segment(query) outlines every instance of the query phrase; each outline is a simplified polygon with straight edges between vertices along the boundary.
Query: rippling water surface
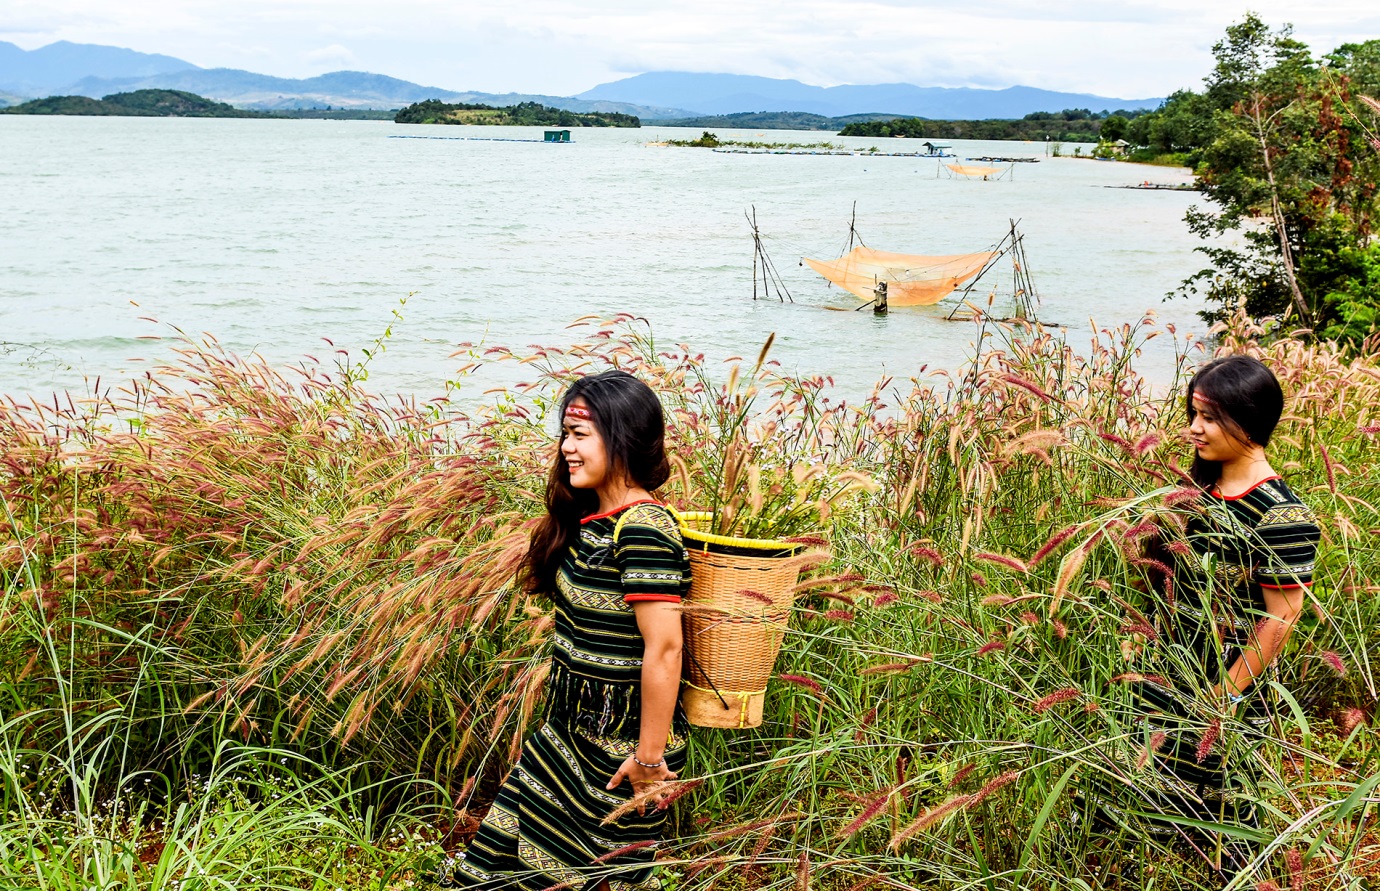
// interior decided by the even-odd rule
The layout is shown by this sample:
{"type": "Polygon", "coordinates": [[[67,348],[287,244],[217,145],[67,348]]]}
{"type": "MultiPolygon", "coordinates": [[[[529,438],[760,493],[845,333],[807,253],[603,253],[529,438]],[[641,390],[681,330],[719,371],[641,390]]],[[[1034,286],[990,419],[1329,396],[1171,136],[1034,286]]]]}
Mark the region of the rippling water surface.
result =
{"type": "MultiPolygon", "coordinates": [[[[949,306],[895,310],[887,317],[824,310],[859,303],[797,264],[802,255],[833,257],[844,247],[854,201],[859,232],[869,246],[909,253],[960,253],[989,248],[1018,217],[1046,319],[1068,325],[1075,342],[1086,342],[1090,316],[1103,325],[1137,320],[1148,308],[1183,329],[1201,330],[1192,301],[1161,298],[1201,265],[1181,219],[1194,194],[1106,189],[1104,185],[1184,181],[1185,171],[1045,157],[1040,144],[956,141],[958,153],[1040,156],[999,182],[949,179],[934,160],[906,158],[763,156],[644,146],[646,140],[687,133],[649,126],[639,130],[575,130],[572,145],[388,137],[398,135],[540,137],[528,128],[418,128],[375,122],[28,117],[5,116],[0,128],[0,393],[44,393],[126,378],[168,354],[169,325],[192,334],[208,331],[230,349],[288,363],[306,354],[329,359],[323,336],[357,353],[384,331],[400,298],[412,293],[387,350],[374,364],[371,387],[425,397],[437,395],[461,360],[449,358],[458,342],[565,344],[575,336],[564,327],[579,316],[629,311],[650,319],[658,338],[720,357],[754,353],[771,331],[779,334],[773,355],[790,369],[832,375],[850,396],[885,374],[910,377],[922,367],[954,367],[972,352],[972,326],[942,321],[949,306]],[[796,303],[752,300],[752,242],[743,212],[752,205],[796,303]]],[[[818,133],[720,131],[720,137],[814,142],[829,136],[818,133]]],[[[914,141],[842,139],[856,147],[913,148],[914,141]]],[[[1148,366],[1168,367],[1168,343],[1147,350],[1148,366]]],[[[1009,290],[1009,268],[992,280],[1009,290]]]]}

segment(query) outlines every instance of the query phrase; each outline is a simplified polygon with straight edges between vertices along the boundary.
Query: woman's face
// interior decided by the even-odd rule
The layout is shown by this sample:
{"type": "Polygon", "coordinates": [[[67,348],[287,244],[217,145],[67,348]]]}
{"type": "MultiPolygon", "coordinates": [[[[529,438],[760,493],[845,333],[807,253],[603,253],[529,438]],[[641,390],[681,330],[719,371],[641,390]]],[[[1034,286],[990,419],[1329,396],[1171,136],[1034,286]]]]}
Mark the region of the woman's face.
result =
{"type": "Polygon", "coordinates": [[[1234,428],[1229,428],[1222,423],[1222,415],[1216,404],[1195,394],[1192,401],[1194,415],[1188,429],[1188,436],[1197,453],[1198,457],[1206,461],[1225,462],[1238,458],[1248,453],[1250,445],[1242,442],[1234,432],[1234,428]]]}
{"type": "Polygon", "coordinates": [[[571,487],[578,489],[598,489],[608,481],[608,455],[602,438],[591,418],[578,416],[588,413],[588,407],[582,399],[577,398],[570,403],[563,421],[560,451],[568,467],[571,487]]]}

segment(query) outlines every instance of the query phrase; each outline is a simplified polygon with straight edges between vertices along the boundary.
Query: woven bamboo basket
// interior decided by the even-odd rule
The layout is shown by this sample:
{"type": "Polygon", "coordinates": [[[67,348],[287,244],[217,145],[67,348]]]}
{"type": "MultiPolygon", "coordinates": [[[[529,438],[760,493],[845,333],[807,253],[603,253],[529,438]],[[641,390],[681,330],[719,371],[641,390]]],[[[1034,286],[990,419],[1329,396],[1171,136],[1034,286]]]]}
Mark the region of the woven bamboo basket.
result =
{"type": "Polygon", "coordinates": [[[712,513],[690,512],[679,515],[682,535],[689,553],[692,576],[690,590],[683,607],[684,664],[680,702],[689,722],[697,726],[738,729],[758,726],[762,722],[766,688],[785,634],[800,570],[798,561],[790,560],[802,547],[790,542],[724,537],[700,531],[712,521],[712,513]]]}

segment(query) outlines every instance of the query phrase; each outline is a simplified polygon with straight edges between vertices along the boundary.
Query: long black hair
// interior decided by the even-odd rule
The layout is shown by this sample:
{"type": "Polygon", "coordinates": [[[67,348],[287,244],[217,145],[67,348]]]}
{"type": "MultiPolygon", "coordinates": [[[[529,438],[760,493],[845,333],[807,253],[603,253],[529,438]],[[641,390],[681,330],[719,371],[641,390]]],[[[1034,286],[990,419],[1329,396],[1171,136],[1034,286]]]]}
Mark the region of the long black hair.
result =
{"type": "MultiPolygon", "coordinates": [[[[1244,355],[1233,355],[1214,360],[1201,367],[1187,385],[1186,408],[1190,425],[1197,414],[1193,401],[1195,394],[1213,404],[1218,422],[1230,434],[1244,444],[1267,446],[1283,411],[1283,392],[1275,375],[1260,360],[1244,355]]],[[[1220,481],[1222,462],[1204,460],[1196,456],[1190,472],[1196,483],[1206,490],[1220,481]]]]}
{"type": "MultiPolygon", "coordinates": [[[[665,449],[665,418],[659,398],[647,385],[622,370],[611,370],[577,379],[564,394],[559,405],[558,418],[563,425],[566,409],[577,398],[583,401],[606,448],[611,476],[622,478],[652,493],[670,477],[670,466],[665,449]]],[[[597,512],[599,495],[593,490],[572,488],[568,465],[557,448],[548,476],[545,492],[546,513],[532,533],[528,551],[519,569],[519,580],[528,592],[552,593],[555,589],[557,572],[568,551],[577,538],[581,519],[597,512]]]]}

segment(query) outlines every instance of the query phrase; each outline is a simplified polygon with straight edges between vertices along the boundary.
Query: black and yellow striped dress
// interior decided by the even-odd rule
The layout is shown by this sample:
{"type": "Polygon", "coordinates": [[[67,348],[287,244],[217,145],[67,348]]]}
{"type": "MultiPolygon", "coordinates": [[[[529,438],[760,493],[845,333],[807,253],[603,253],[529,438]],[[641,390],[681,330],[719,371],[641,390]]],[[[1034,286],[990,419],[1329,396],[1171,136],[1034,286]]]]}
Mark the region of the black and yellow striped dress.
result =
{"type": "MultiPolygon", "coordinates": [[[[631,604],[651,600],[678,602],[689,587],[689,561],[673,515],[662,505],[644,500],[583,521],[578,542],[559,571],[553,661],[548,682],[545,723],[529,739],[467,852],[441,865],[438,883],[447,887],[540,891],[557,887],[592,888],[606,877],[614,891],[642,891],[659,887],[652,863],[656,848],[664,827],[666,814],[650,806],[643,817],[633,811],[614,823],[601,825],[607,815],[633,796],[629,782],[610,792],[605,785],[636,747],[640,728],[641,674],[644,647],[631,604]],[[636,849],[606,860],[609,853],[637,845],[636,849]]],[[[681,771],[685,761],[685,723],[678,710],[665,755],[670,770],[681,771]]]]}
{"type": "MultiPolygon", "coordinates": [[[[1163,816],[1161,831],[1178,835],[1173,819],[1181,816],[1213,823],[1243,826],[1256,826],[1249,763],[1238,743],[1235,757],[1223,759],[1228,729],[1211,730],[1209,719],[1214,710],[1195,706],[1248,648],[1258,623],[1266,616],[1263,589],[1311,586],[1320,530],[1310,509],[1276,476],[1237,496],[1225,497],[1211,491],[1200,497],[1200,511],[1189,520],[1183,541],[1189,549],[1164,555],[1172,562],[1173,584],[1158,592],[1158,637],[1145,653],[1150,668],[1168,679],[1166,684],[1148,682],[1137,684],[1136,701],[1145,740],[1157,740],[1152,782],[1138,782],[1134,791],[1102,796],[1103,812],[1121,822],[1129,817],[1128,809],[1143,817],[1163,816]]],[[[1278,674],[1274,665],[1256,679],[1235,711],[1237,719],[1259,726],[1267,722],[1276,706],[1268,683],[1278,674]]]]}

